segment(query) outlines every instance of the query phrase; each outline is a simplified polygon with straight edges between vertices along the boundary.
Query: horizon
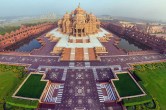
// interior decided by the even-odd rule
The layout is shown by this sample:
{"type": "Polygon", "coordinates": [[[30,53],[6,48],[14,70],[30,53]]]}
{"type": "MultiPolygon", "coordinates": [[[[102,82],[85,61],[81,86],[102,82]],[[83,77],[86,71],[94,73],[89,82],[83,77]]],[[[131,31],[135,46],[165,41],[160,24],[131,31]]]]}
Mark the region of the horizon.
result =
{"type": "Polygon", "coordinates": [[[67,0],[56,1],[52,0],[45,0],[41,1],[37,0],[33,1],[31,0],[27,1],[19,0],[13,0],[14,3],[10,3],[12,2],[8,0],[1,0],[0,9],[1,17],[23,16],[30,16],[41,15],[45,14],[54,13],[57,15],[62,15],[66,13],[66,12],[70,12],[75,9],[78,6],[79,2],[81,7],[85,10],[90,13],[91,12],[98,16],[103,15],[107,15],[120,17],[124,17],[142,19],[149,20],[162,21],[166,21],[166,15],[165,13],[166,7],[163,5],[166,4],[166,1],[162,0],[155,1],[147,0],[134,0],[136,1],[130,0],[124,0],[126,1],[118,0],[114,0],[110,1],[110,0],[99,1],[91,0],[92,1],[84,0],[76,0],[70,1],[70,3],[69,4],[67,0]]]}

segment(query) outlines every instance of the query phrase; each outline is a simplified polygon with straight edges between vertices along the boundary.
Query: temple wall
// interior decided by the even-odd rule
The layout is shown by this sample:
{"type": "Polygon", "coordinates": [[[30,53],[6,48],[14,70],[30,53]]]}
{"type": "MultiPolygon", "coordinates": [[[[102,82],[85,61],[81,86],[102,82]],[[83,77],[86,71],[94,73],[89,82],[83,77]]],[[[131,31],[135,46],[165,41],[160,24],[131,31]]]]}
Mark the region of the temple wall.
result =
{"type": "Polygon", "coordinates": [[[148,30],[147,31],[151,34],[164,33],[165,33],[164,27],[162,26],[150,26],[148,30]]]}
{"type": "Polygon", "coordinates": [[[11,33],[7,33],[3,36],[0,36],[0,49],[2,50],[7,47],[12,45],[22,40],[27,38],[41,33],[45,31],[54,27],[56,26],[52,23],[44,23],[42,24],[41,24],[33,26],[27,27],[23,26],[22,25],[20,29],[15,31],[15,32],[12,31],[11,33]]]}
{"type": "Polygon", "coordinates": [[[142,32],[138,30],[134,27],[129,27],[125,28],[119,25],[108,22],[104,22],[106,23],[102,23],[102,26],[110,31],[111,31],[116,34],[120,36],[120,37],[124,37],[131,38],[131,39],[143,44],[144,44],[150,47],[155,50],[159,51],[159,52],[163,53],[165,52],[166,44],[166,40],[163,38],[156,37],[155,35],[151,35],[147,33],[142,32]]]}

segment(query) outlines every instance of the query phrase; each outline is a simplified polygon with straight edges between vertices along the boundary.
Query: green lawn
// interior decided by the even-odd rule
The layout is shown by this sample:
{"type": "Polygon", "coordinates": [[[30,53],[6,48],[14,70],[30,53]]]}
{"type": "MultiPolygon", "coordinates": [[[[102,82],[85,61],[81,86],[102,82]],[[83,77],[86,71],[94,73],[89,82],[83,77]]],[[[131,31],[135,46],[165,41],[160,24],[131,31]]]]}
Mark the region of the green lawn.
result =
{"type": "Polygon", "coordinates": [[[24,108],[36,108],[38,104],[38,101],[32,101],[21,99],[12,98],[12,96],[15,91],[22,82],[26,77],[27,75],[25,74],[24,67],[19,66],[15,66],[7,65],[0,64],[0,103],[1,103],[0,106],[0,110],[4,109],[3,108],[3,104],[5,102],[8,104],[6,105],[11,107],[6,109],[9,110],[17,110],[17,107],[20,108],[19,110],[21,110],[21,107],[24,108]],[[4,98],[5,100],[2,99],[4,98]]]}
{"type": "Polygon", "coordinates": [[[118,81],[114,81],[115,86],[120,96],[123,97],[129,96],[138,95],[142,94],[142,91],[140,89],[133,80],[130,76],[129,74],[117,74],[117,75],[119,79],[118,81]]]}
{"type": "MultiPolygon", "coordinates": [[[[10,92],[13,88],[14,90],[15,85],[17,85],[20,81],[21,80],[17,78],[16,74],[15,74],[11,71],[2,72],[1,70],[0,75],[0,103],[3,103],[3,101],[4,103],[3,98],[7,99],[5,98],[8,97],[10,94],[10,92]]],[[[0,110],[2,110],[3,104],[0,105],[0,110]]]]}
{"type": "Polygon", "coordinates": [[[39,99],[46,85],[46,82],[44,81],[40,81],[43,75],[37,74],[31,74],[27,80],[20,89],[16,95],[17,96],[19,96],[31,98],[37,98],[39,99]]]}
{"type": "Polygon", "coordinates": [[[19,78],[17,77],[19,76],[18,73],[13,72],[13,69],[6,70],[2,69],[0,72],[0,100],[1,102],[3,98],[5,98],[10,95],[10,93],[22,80],[19,78]]]}
{"type": "Polygon", "coordinates": [[[161,63],[163,64],[157,64],[147,65],[140,67],[142,66],[138,66],[136,67],[140,69],[140,70],[135,70],[135,74],[143,81],[145,87],[154,98],[158,101],[161,108],[163,110],[166,108],[166,63],[161,63]],[[140,72],[141,69],[142,68],[144,69],[141,71],[140,72]]]}
{"type": "MultiPolygon", "coordinates": [[[[23,79],[27,76],[22,74],[24,71],[24,67],[15,66],[11,66],[0,64],[0,103],[4,103],[9,97],[11,97],[14,91],[17,87],[23,80],[23,79]],[[6,100],[3,100],[4,99],[6,100]]],[[[2,109],[3,104],[0,105],[0,110],[2,109]]]]}

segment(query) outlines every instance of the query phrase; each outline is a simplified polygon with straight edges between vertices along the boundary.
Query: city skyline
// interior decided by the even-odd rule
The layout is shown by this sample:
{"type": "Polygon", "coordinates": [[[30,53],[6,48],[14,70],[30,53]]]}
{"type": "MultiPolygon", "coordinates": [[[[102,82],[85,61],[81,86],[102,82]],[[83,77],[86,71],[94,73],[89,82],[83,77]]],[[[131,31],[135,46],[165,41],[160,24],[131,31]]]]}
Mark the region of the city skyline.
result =
{"type": "Polygon", "coordinates": [[[155,20],[159,20],[166,21],[166,15],[164,10],[166,9],[164,5],[165,3],[166,5],[166,1],[162,0],[136,0],[135,1],[131,0],[124,0],[126,1],[118,0],[108,0],[100,1],[90,0],[92,1],[86,0],[76,0],[70,1],[70,3],[69,4],[67,0],[56,1],[52,0],[45,0],[41,1],[37,0],[34,1],[30,0],[28,1],[14,0],[12,2],[8,0],[1,0],[0,9],[1,17],[12,16],[26,16],[39,15],[53,12],[57,15],[63,15],[65,11],[66,12],[71,12],[80,3],[82,8],[86,9],[87,12],[91,12],[95,14],[96,15],[107,15],[123,17],[127,17],[144,19],[155,20]]]}

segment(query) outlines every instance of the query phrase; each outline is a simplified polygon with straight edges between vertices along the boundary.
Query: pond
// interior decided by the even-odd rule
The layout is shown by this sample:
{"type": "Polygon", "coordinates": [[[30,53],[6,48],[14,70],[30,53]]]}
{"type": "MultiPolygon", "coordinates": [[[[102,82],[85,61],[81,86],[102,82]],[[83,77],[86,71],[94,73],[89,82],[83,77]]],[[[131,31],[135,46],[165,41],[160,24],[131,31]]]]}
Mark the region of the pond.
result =
{"type": "Polygon", "coordinates": [[[30,52],[35,49],[39,49],[42,45],[37,41],[39,40],[33,39],[29,39],[27,40],[22,42],[13,46],[14,47],[10,47],[10,48],[6,50],[9,50],[21,52],[30,52]]]}
{"type": "Polygon", "coordinates": [[[139,43],[130,39],[127,39],[121,38],[121,42],[120,40],[118,47],[119,45],[119,48],[121,48],[127,51],[133,51],[146,50],[150,50],[151,48],[145,45],[139,43]]]}

